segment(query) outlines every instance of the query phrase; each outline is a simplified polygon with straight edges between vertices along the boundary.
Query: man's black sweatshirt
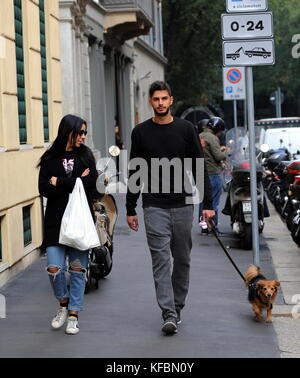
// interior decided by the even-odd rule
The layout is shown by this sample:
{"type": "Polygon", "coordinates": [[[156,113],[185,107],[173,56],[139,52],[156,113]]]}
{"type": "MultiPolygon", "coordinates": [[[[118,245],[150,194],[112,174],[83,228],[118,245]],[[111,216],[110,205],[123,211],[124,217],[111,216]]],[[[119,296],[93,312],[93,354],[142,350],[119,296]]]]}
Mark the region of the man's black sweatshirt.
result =
{"type": "MultiPolygon", "coordinates": [[[[190,122],[175,117],[172,122],[168,124],[157,124],[150,119],[138,125],[133,129],[131,137],[130,165],[135,158],[144,159],[145,164],[141,166],[137,165],[134,169],[130,169],[129,174],[126,202],[127,216],[137,215],[135,210],[140,191],[133,191],[130,183],[135,182],[136,186],[142,188],[143,207],[175,208],[184,206],[188,203],[187,198],[191,196],[190,191],[184,183],[184,162],[192,162],[191,169],[194,179],[198,187],[196,172],[196,164],[197,158],[204,158],[203,151],[197,134],[194,127],[190,122]],[[157,170],[154,166],[158,161],[163,162],[162,158],[170,162],[181,162],[182,169],[178,170],[178,165],[174,164],[177,168],[173,168],[171,163],[170,175],[161,169],[157,170]],[[180,191],[177,182],[182,183],[180,191]],[[166,191],[166,185],[169,186],[166,191]]],[[[204,193],[203,200],[203,210],[212,210],[211,187],[205,164],[204,162],[204,172],[202,172],[204,193]]]]}

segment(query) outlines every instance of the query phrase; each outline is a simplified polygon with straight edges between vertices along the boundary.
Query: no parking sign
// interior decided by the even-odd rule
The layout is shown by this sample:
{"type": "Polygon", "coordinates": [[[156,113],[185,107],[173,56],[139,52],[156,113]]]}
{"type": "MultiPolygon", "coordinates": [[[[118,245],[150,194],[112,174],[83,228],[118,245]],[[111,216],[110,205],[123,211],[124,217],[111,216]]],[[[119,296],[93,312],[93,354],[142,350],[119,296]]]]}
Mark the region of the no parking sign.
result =
{"type": "Polygon", "coordinates": [[[246,98],[245,77],[245,67],[224,67],[223,70],[223,78],[224,100],[243,100],[246,98]]]}

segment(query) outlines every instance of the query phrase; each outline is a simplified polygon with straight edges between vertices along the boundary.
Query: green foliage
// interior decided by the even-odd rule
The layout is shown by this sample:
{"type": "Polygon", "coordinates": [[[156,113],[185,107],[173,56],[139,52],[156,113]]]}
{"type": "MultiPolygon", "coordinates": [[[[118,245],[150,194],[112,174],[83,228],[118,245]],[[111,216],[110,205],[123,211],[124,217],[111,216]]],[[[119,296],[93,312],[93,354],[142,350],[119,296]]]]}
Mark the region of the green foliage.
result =
{"type": "Polygon", "coordinates": [[[206,0],[165,0],[163,3],[165,50],[165,54],[169,61],[166,73],[166,77],[173,89],[175,97],[178,101],[183,101],[196,104],[204,99],[214,97],[221,92],[220,81],[222,77],[221,64],[222,55],[221,46],[220,15],[225,9],[225,2],[210,2],[206,0]]]}
{"type": "MultiPolygon", "coordinates": [[[[206,0],[164,0],[163,5],[165,54],[169,62],[166,72],[166,78],[172,86],[176,100],[196,104],[206,99],[210,102],[222,101],[222,51],[221,28],[221,14],[226,12],[225,0],[210,1],[206,0]]],[[[276,48],[276,66],[254,67],[254,86],[256,99],[258,103],[261,96],[268,96],[280,85],[286,96],[287,100],[294,103],[298,101],[300,90],[300,59],[292,58],[292,36],[300,33],[300,0],[269,0],[269,10],[273,11],[274,19],[274,29],[276,48]]]]}
{"type": "Polygon", "coordinates": [[[255,93],[258,95],[268,94],[275,90],[279,85],[288,97],[299,96],[300,88],[300,82],[299,78],[300,68],[300,60],[292,58],[292,47],[293,49],[292,36],[295,34],[300,34],[300,5],[299,0],[269,0],[269,9],[273,11],[275,40],[276,62],[275,66],[269,67],[259,67],[255,69],[255,93]]]}

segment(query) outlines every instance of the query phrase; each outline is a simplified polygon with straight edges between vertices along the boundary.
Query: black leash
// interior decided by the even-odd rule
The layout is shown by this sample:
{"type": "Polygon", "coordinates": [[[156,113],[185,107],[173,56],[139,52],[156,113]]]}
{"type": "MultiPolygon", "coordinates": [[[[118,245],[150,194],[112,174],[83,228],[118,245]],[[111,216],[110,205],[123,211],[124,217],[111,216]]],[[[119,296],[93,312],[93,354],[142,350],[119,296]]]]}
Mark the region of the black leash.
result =
{"type": "Polygon", "coordinates": [[[208,222],[207,220],[208,230],[211,231],[218,241],[218,242],[228,258],[236,270],[243,280],[245,283],[246,281],[246,280],[244,276],[238,268],[237,266],[229,254],[226,248],[220,239],[216,231],[214,222],[213,220],[209,220],[208,222]]]}

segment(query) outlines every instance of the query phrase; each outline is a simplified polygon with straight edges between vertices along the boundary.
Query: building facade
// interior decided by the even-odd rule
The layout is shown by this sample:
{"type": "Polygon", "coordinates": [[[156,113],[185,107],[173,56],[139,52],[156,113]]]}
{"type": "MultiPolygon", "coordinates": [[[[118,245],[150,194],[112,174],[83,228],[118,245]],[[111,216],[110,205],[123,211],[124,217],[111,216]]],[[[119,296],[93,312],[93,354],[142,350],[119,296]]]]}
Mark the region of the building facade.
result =
{"type": "Polygon", "coordinates": [[[96,158],[107,155],[108,147],[115,143],[115,126],[119,126],[125,148],[130,149],[130,133],[135,124],[151,116],[153,111],[148,104],[148,87],[153,80],[163,80],[166,61],[163,55],[161,14],[161,0],[0,0],[0,169],[0,286],[40,256],[40,247],[43,237],[43,214],[41,201],[38,191],[38,171],[37,166],[40,156],[54,139],[62,116],[69,113],[76,114],[87,120],[89,131],[86,142],[94,151],[96,158]]]}
{"type": "Polygon", "coordinates": [[[87,143],[94,151],[96,157],[106,156],[109,146],[115,143],[114,127],[118,125],[125,148],[130,148],[130,138],[131,130],[138,121],[148,118],[152,114],[148,102],[148,88],[151,81],[164,78],[164,71],[166,60],[163,55],[161,9],[161,0],[60,0],[61,43],[62,48],[63,92],[63,113],[76,113],[87,120],[89,131],[87,143]]]}
{"type": "Polygon", "coordinates": [[[59,13],[58,0],[0,0],[0,34],[1,38],[0,73],[0,183],[1,190],[0,205],[0,286],[10,278],[40,256],[39,248],[42,241],[42,216],[41,205],[38,189],[38,171],[36,167],[40,157],[49,143],[55,137],[62,110],[59,23],[59,13]]]}

